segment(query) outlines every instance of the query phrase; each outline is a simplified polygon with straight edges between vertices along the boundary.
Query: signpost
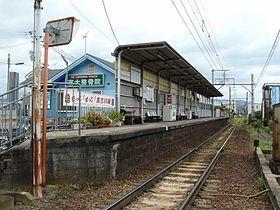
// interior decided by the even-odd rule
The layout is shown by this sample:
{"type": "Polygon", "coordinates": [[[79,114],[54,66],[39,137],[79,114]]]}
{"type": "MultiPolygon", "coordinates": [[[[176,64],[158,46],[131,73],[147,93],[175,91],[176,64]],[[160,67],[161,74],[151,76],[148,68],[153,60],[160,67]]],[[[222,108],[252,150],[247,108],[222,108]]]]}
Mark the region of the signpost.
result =
{"type": "Polygon", "coordinates": [[[43,110],[42,125],[41,120],[40,91],[41,85],[40,52],[40,18],[40,11],[42,10],[41,3],[42,0],[35,0],[35,8],[36,18],[35,22],[36,26],[36,51],[35,62],[36,66],[35,73],[35,81],[34,88],[35,86],[34,105],[34,111],[35,115],[34,119],[33,150],[33,174],[34,196],[37,198],[42,198],[42,186],[45,186],[46,182],[46,130],[47,108],[47,93],[48,71],[48,48],[50,47],[69,44],[71,42],[72,38],[77,30],[78,24],[79,21],[73,17],[66,18],[50,21],[48,22],[44,32],[45,32],[44,53],[43,85],[43,110]]]}
{"type": "Polygon", "coordinates": [[[68,78],[68,82],[70,83],[74,83],[82,85],[80,86],[91,87],[101,87],[105,85],[104,78],[104,74],[93,74],[91,75],[69,75],[68,78]]]}

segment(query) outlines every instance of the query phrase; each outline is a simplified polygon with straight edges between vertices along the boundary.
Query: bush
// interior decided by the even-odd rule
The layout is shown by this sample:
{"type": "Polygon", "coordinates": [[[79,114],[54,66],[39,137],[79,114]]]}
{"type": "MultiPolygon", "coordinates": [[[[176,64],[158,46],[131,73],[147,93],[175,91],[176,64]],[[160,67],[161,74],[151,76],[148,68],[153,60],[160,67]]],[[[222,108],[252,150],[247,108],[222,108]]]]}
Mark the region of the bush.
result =
{"type": "Polygon", "coordinates": [[[99,125],[104,124],[106,123],[106,119],[105,118],[102,114],[98,114],[93,111],[89,112],[82,118],[82,123],[86,125],[99,125]]]}
{"type": "Polygon", "coordinates": [[[256,111],[255,114],[255,118],[260,119],[258,120],[262,120],[262,112],[260,111],[256,111]]]}
{"type": "Polygon", "coordinates": [[[119,112],[115,111],[111,111],[108,115],[109,119],[113,121],[114,122],[121,122],[123,119],[123,114],[119,112]]]}

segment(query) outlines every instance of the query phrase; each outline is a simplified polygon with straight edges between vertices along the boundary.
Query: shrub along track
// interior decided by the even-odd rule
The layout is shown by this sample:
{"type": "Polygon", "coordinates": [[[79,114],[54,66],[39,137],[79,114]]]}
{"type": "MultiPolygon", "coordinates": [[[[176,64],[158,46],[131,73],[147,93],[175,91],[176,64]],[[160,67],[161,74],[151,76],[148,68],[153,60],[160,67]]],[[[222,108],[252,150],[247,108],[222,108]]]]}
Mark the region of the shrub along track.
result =
{"type": "Polygon", "coordinates": [[[247,130],[243,127],[239,126],[232,136],[215,166],[211,172],[195,201],[192,205],[193,209],[203,209],[207,208],[212,209],[216,208],[221,209],[272,209],[269,199],[268,194],[264,193],[257,195],[258,193],[263,191],[262,180],[258,174],[254,159],[254,154],[253,142],[247,130]]]}

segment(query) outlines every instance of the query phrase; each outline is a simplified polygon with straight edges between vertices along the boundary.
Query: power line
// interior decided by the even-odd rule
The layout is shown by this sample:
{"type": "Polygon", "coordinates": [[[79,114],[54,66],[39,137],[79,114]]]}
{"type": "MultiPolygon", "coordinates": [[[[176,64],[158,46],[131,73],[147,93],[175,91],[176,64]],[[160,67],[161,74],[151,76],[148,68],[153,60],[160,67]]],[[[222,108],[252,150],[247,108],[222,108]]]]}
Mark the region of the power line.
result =
{"type": "Polygon", "coordinates": [[[267,66],[268,66],[273,55],[278,44],[280,39],[279,34],[280,34],[280,30],[279,30],[273,44],[269,54],[267,58],[263,68],[259,77],[256,84],[257,85],[264,73],[267,68],[267,66]]]}
{"type": "Polygon", "coordinates": [[[54,50],[57,54],[62,55],[69,60],[73,62],[75,61],[75,57],[58,48],[56,47],[54,47],[50,49],[54,50]]]}
{"type": "Polygon", "coordinates": [[[102,0],[103,7],[106,14],[107,19],[111,29],[113,35],[115,39],[118,44],[119,45],[120,45],[118,40],[113,29],[111,22],[109,18],[108,12],[107,12],[104,0],[102,0]]]}
{"type": "Polygon", "coordinates": [[[199,18],[198,18],[194,8],[193,7],[190,1],[191,0],[187,0],[193,13],[198,24],[200,26],[207,43],[208,43],[210,49],[213,53],[217,59],[219,64],[220,64],[220,66],[223,70],[223,65],[219,57],[218,52],[217,52],[215,47],[212,41],[211,36],[207,28],[207,26],[200,10],[198,5],[197,4],[195,0],[193,0],[195,4],[196,9],[198,12],[201,20],[200,22],[199,18]],[[205,30],[203,30],[203,25],[205,28],[205,30]],[[204,33],[206,32],[207,34],[204,33]],[[201,21],[201,25],[200,23],[201,21]]]}
{"type": "Polygon", "coordinates": [[[195,30],[196,34],[197,34],[199,39],[201,42],[204,48],[210,59],[213,63],[216,68],[217,68],[216,64],[211,55],[209,51],[209,47],[208,49],[204,42],[200,34],[193,21],[186,8],[182,0],[180,0],[182,7],[183,5],[184,10],[186,13],[192,25],[195,30]]]}
{"type": "Polygon", "coordinates": [[[174,2],[173,0],[171,0],[171,1],[177,12],[181,18],[184,24],[188,30],[192,37],[202,53],[206,59],[208,63],[211,67],[212,69],[213,67],[213,65],[212,65],[202,49],[198,43],[195,37],[190,29],[187,24],[185,20],[180,12],[178,8],[174,2]]]}
{"type": "Polygon", "coordinates": [[[108,36],[100,29],[87,17],[77,8],[71,0],[68,0],[69,2],[76,11],[90,24],[98,31],[104,36],[108,39],[114,42],[116,41],[114,40],[108,36]]]}
{"type": "Polygon", "coordinates": [[[209,20],[206,9],[203,4],[201,0],[199,0],[201,6],[203,10],[205,17],[206,20],[209,26],[210,30],[212,34],[212,36],[219,52],[220,52],[221,58],[225,67],[226,69],[227,67],[227,65],[223,56],[221,52],[221,49],[217,40],[215,36],[214,30],[212,26],[211,27],[211,22],[209,20]]]}

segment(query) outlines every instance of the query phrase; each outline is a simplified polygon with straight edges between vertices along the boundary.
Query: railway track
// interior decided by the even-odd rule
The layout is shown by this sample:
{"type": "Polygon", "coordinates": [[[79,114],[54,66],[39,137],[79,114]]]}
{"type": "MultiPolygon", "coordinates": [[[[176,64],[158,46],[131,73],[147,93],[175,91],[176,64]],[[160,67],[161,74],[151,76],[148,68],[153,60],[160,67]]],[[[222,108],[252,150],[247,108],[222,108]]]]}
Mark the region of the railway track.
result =
{"type": "Polygon", "coordinates": [[[222,129],[207,139],[201,144],[184,155],[176,161],[142,184],[104,209],[106,210],[117,209],[189,209],[193,208],[192,205],[205,181],[207,176],[218,159],[220,154],[230,138],[236,127],[231,126],[227,126],[222,129]]]}

